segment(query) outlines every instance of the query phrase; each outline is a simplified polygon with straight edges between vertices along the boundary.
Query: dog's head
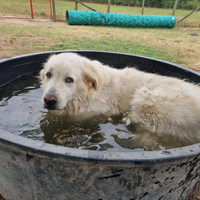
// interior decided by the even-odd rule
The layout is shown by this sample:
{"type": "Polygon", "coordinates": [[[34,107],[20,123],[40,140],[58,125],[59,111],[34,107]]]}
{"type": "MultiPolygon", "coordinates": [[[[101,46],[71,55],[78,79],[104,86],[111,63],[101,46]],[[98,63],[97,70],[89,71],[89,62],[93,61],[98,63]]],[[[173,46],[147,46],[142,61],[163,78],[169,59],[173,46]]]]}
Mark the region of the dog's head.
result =
{"type": "Polygon", "coordinates": [[[56,55],[52,55],[44,65],[44,67],[41,71],[40,74],[42,82],[42,86],[44,91],[43,96],[43,104],[45,108],[52,110],[65,110],[69,107],[73,107],[75,113],[78,108],[80,102],[86,101],[90,92],[98,90],[99,84],[99,80],[98,75],[95,68],[98,62],[96,61],[92,61],[84,57],[79,56],[78,54],[70,53],[63,53],[56,55]]]}

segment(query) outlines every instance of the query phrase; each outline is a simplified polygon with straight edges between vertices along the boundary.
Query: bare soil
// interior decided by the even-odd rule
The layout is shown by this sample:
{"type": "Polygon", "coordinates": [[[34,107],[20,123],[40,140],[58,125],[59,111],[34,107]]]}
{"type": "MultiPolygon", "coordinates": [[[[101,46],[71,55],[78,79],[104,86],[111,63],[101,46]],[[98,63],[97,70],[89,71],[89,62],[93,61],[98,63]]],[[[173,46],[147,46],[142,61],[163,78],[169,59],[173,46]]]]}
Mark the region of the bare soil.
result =
{"type": "Polygon", "coordinates": [[[35,20],[29,19],[12,19],[4,18],[0,18],[1,21],[11,23],[23,24],[27,25],[38,26],[38,25],[41,26],[55,26],[66,25],[66,22],[63,21],[62,23],[62,21],[58,22],[54,22],[51,20],[47,20],[37,19],[39,20],[33,19],[35,20]]]}

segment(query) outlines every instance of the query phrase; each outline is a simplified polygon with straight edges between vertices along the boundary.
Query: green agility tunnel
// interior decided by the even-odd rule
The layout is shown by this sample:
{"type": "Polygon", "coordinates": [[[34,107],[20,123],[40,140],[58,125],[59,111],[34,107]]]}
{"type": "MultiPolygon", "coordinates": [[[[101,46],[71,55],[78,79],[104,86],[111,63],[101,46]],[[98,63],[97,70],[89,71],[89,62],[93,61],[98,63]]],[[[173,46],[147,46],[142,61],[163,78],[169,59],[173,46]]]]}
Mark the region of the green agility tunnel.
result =
{"type": "Polygon", "coordinates": [[[151,27],[160,28],[158,27],[167,28],[172,28],[175,26],[176,22],[176,17],[174,16],[155,16],[151,15],[147,16],[141,15],[118,14],[114,13],[103,13],[92,11],[79,11],[67,10],[66,15],[66,21],[68,25],[92,25],[109,26],[130,27],[151,27]]]}

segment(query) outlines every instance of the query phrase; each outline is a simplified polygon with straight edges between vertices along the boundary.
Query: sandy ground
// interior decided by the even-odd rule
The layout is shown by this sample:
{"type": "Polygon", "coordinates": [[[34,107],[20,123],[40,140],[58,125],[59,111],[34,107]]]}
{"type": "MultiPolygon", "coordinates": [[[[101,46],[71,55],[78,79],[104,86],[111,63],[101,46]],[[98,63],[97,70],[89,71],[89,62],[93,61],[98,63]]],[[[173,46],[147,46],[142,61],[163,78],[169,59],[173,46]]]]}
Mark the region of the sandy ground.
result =
{"type": "Polygon", "coordinates": [[[0,18],[0,21],[7,22],[11,23],[9,22],[20,24],[32,25],[51,26],[55,26],[66,25],[66,22],[62,21],[64,22],[54,22],[51,20],[45,20],[37,19],[39,20],[33,19],[35,20],[29,19],[12,19],[4,18],[0,18]]]}

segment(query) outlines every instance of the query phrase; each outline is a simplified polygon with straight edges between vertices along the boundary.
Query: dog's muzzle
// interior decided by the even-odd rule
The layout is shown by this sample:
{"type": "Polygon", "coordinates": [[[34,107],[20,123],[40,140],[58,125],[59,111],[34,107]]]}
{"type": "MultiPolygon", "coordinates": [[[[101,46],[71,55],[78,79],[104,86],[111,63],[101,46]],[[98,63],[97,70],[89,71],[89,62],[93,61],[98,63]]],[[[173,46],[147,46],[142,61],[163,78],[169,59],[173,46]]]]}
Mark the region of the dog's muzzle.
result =
{"type": "Polygon", "coordinates": [[[52,110],[56,109],[56,105],[58,100],[56,96],[52,95],[45,95],[43,99],[44,99],[44,108],[46,108],[52,110]]]}

